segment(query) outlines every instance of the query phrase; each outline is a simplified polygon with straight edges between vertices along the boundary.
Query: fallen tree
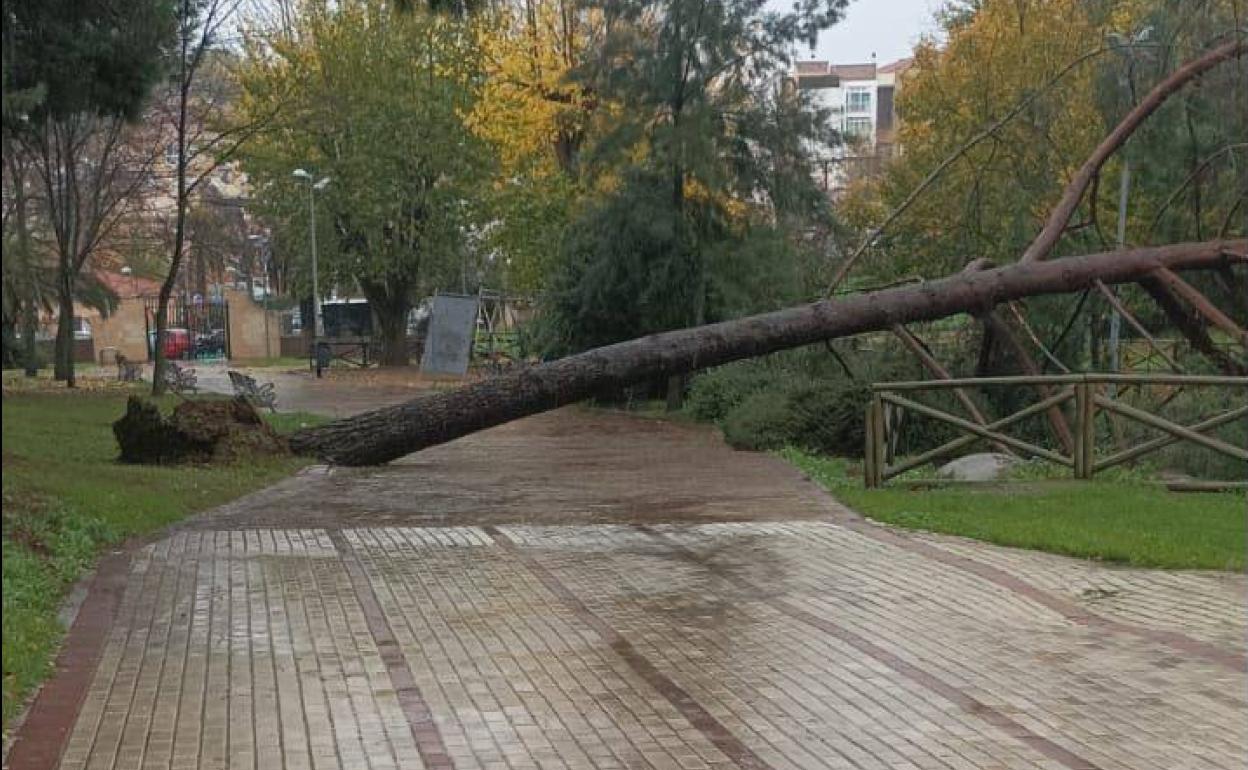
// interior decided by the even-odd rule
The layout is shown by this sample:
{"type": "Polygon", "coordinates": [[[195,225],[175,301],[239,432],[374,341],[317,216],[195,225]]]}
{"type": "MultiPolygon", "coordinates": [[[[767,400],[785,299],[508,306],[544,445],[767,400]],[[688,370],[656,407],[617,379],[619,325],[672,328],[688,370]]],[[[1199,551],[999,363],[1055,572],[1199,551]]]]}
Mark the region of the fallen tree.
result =
{"type": "Polygon", "coordinates": [[[455,390],[417,399],[301,431],[289,438],[292,450],[343,465],[375,465],[506,422],[569,404],[630,383],[679,374],[826,340],[889,329],[898,324],[932,320],[964,312],[985,313],[1002,302],[1030,296],[1076,291],[1103,284],[1133,283],[1164,270],[1212,269],[1248,261],[1248,238],[1122,250],[969,272],[915,285],[864,293],[714,324],[653,335],[600,348],[455,390]]]}

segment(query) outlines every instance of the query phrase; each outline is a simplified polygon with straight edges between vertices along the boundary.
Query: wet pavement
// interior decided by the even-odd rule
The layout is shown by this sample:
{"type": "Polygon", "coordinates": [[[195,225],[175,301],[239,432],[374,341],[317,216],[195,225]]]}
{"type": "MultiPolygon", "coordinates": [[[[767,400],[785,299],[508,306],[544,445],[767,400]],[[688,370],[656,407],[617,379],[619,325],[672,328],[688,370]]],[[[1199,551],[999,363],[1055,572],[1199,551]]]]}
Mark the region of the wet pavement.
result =
{"type": "Polygon", "coordinates": [[[1248,766],[1248,676],[1245,672],[1248,582],[1243,575],[1119,569],[944,537],[894,531],[861,520],[776,457],[730,451],[704,429],[581,409],[567,409],[496,428],[377,469],[315,469],[195,519],[145,547],[106,560],[69,638],[62,673],[42,695],[9,757],[11,768],[452,768],[489,770],[551,768],[690,770],[836,768],[1165,770],[1248,766]]]}
{"type": "MultiPolygon", "coordinates": [[[[253,377],[260,383],[273,382],[277,398],[276,408],[280,412],[309,412],[335,417],[345,417],[369,409],[401,403],[439,388],[455,387],[456,380],[425,378],[415,369],[376,369],[334,368],[318,379],[309,368],[258,368],[238,367],[239,371],[253,377]]],[[[200,363],[194,366],[200,391],[232,395],[233,390],[227,372],[232,366],[200,363]]]]}

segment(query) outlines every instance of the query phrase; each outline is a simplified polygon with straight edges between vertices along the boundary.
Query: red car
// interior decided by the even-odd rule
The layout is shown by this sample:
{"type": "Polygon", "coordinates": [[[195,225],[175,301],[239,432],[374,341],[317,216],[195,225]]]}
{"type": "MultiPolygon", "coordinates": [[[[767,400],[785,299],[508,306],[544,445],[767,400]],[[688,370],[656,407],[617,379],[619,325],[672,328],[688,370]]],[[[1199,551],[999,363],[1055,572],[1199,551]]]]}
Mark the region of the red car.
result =
{"type": "MultiPolygon", "coordinates": [[[[189,330],[181,328],[166,329],[163,339],[163,350],[166,359],[179,359],[188,357],[191,350],[191,338],[189,330]]],[[[154,348],[155,332],[149,332],[149,347],[154,348]]]]}

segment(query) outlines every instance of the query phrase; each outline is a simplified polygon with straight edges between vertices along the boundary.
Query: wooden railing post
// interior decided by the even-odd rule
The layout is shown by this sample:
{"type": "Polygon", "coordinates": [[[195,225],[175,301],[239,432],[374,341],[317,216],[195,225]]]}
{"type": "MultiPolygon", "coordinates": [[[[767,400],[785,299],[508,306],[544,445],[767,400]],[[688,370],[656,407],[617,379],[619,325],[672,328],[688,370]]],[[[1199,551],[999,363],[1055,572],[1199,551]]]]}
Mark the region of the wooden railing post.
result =
{"type": "Polygon", "coordinates": [[[885,480],[885,472],[888,461],[888,447],[890,440],[886,418],[884,401],[877,396],[875,400],[877,404],[876,414],[875,443],[876,458],[873,464],[876,472],[876,486],[882,486],[885,480]]]}
{"type": "Polygon", "coordinates": [[[864,485],[868,489],[876,487],[873,465],[874,455],[874,440],[873,419],[877,401],[873,398],[866,407],[864,418],[864,461],[863,465],[864,485]]]}
{"type": "Polygon", "coordinates": [[[1083,431],[1082,436],[1085,447],[1084,453],[1087,478],[1091,479],[1096,471],[1096,429],[1095,424],[1097,412],[1097,384],[1093,382],[1087,382],[1087,405],[1086,416],[1083,423],[1083,431]]]}
{"type": "Polygon", "coordinates": [[[1075,412],[1076,434],[1073,454],[1075,477],[1079,479],[1090,479],[1094,471],[1095,463],[1095,428],[1094,423],[1095,413],[1094,384],[1086,381],[1075,384],[1076,407],[1075,412]]]}
{"type": "Polygon", "coordinates": [[[867,488],[877,488],[882,485],[886,455],[887,438],[885,429],[884,404],[877,394],[872,399],[866,410],[864,453],[864,483],[867,488]]]}

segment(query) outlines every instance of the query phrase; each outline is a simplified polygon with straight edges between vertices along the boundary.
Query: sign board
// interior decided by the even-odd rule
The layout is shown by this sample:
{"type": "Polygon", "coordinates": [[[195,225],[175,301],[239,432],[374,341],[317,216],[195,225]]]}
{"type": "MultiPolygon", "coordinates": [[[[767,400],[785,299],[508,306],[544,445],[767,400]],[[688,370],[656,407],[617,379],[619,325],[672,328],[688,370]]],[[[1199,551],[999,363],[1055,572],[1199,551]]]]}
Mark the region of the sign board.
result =
{"type": "Polygon", "coordinates": [[[425,373],[463,376],[467,371],[475,333],[478,308],[478,297],[474,295],[454,295],[438,294],[433,299],[433,305],[422,357],[421,371],[425,373]]]}

